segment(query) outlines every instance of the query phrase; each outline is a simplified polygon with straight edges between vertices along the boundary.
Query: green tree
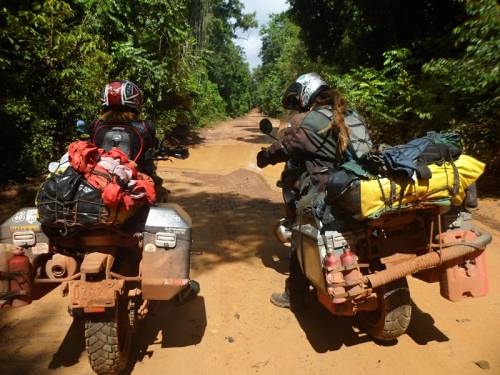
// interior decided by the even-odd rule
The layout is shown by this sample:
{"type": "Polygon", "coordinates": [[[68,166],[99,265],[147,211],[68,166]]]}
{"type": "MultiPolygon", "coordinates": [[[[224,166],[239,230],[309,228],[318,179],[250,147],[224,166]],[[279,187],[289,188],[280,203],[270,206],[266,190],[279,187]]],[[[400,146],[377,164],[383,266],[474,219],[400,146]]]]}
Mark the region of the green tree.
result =
{"type": "Polygon", "coordinates": [[[456,58],[447,58],[441,57],[433,59],[423,66],[423,70],[428,80],[432,84],[430,88],[437,97],[449,97],[448,115],[450,124],[463,135],[469,150],[487,160],[492,160],[494,168],[500,169],[500,54],[500,6],[493,0],[482,0],[480,1],[467,1],[468,20],[454,29],[453,33],[456,39],[456,45],[462,52],[456,58]]]}
{"type": "Polygon", "coordinates": [[[207,47],[208,52],[206,56],[208,76],[211,81],[217,85],[221,97],[225,100],[227,112],[232,115],[240,115],[245,113],[251,108],[251,76],[248,64],[246,63],[242,49],[233,43],[237,29],[247,30],[258,25],[255,19],[255,14],[243,14],[243,4],[238,0],[211,0],[207,30],[207,47]]]}
{"type": "Polygon", "coordinates": [[[291,14],[294,20],[301,28],[301,34],[313,59],[320,57],[324,63],[336,66],[344,71],[361,65],[381,67],[384,61],[383,53],[388,50],[405,48],[413,50],[412,58],[425,60],[433,56],[438,49],[442,54],[453,54],[454,50],[446,37],[451,30],[462,20],[465,14],[463,0],[419,1],[385,0],[290,0],[291,14]]]}
{"type": "MultiPolygon", "coordinates": [[[[146,93],[145,115],[156,123],[160,137],[170,128],[182,122],[188,122],[193,126],[203,125],[226,115],[226,107],[233,113],[241,113],[248,109],[249,96],[249,74],[240,52],[232,42],[232,34],[219,41],[218,48],[227,52],[232,65],[221,59],[217,63],[226,67],[229,74],[221,74],[219,83],[208,82],[210,55],[197,45],[198,35],[208,28],[206,23],[194,30],[191,23],[196,12],[196,6],[209,4],[204,0],[109,0],[46,0],[32,1],[23,0],[14,2],[3,2],[0,11],[0,79],[4,85],[0,97],[0,145],[2,152],[0,163],[2,170],[1,181],[45,172],[47,162],[63,153],[68,143],[75,138],[74,123],[79,117],[91,122],[99,113],[99,93],[109,79],[129,79],[138,83],[146,93]],[[222,83],[231,89],[225,103],[220,95],[222,83]]],[[[224,21],[236,20],[228,30],[252,25],[252,17],[241,13],[242,5],[237,1],[220,1],[212,3],[226,9],[226,15],[213,13],[213,17],[225,17],[224,21]]],[[[220,28],[228,26],[214,20],[212,24],[218,24],[220,28]]]]}
{"type": "Polygon", "coordinates": [[[260,54],[262,60],[262,64],[254,73],[255,87],[255,103],[266,113],[273,116],[279,116],[284,112],[281,103],[282,95],[289,84],[295,80],[299,75],[308,70],[314,70],[314,66],[307,56],[305,44],[299,39],[300,28],[290,20],[287,13],[280,13],[272,16],[268,25],[261,29],[260,33],[262,37],[262,48],[260,54]]]}
{"type": "Polygon", "coordinates": [[[97,35],[89,34],[84,26],[78,23],[76,12],[67,2],[58,0],[39,2],[24,1],[9,5],[5,4],[0,11],[0,78],[3,88],[0,98],[0,137],[2,180],[33,173],[61,151],[67,140],[74,136],[73,123],[76,118],[90,116],[94,111],[97,94],[107,78],[107,72],[112,65],[112,58],[102,51],[105,42],[97,35]]]}

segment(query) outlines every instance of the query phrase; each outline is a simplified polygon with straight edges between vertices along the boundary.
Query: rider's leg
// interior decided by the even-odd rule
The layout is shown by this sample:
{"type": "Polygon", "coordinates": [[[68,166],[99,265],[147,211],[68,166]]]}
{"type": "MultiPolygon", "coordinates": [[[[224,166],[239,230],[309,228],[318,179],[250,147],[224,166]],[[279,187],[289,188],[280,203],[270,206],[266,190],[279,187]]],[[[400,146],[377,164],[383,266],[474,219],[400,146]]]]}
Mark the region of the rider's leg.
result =
{"type": "Polygon", "coordinates": [[[296,251],[292,249],[290,263],[290,272],[289,276],[285,282],[285,291],[281,293],[273,293],[271,296],[271,303],[279,307],[289,308],[293,311],[301,311],[305,306],[305,301],[309,288],[309,283],[307,279],[303,274],[301,269],[296,251]]]}

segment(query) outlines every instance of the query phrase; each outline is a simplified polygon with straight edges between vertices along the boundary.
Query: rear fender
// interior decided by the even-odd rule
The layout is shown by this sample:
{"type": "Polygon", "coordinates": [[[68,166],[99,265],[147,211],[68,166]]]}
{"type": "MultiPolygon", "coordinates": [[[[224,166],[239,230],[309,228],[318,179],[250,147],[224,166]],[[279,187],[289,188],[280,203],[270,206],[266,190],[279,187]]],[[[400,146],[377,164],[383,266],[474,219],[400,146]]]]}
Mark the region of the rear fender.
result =
{"type": "Polygon", "coordinates": [[[84,258],[80,267],[83,281],[87,279],[87,275],[93,275],[98,274],[104,271],[105,276],[106,280],[111,278],[110,274],[112,266],[114,262],[115,256],[111,253],[94,252],[90,253],[87,253],[84,258]]]}

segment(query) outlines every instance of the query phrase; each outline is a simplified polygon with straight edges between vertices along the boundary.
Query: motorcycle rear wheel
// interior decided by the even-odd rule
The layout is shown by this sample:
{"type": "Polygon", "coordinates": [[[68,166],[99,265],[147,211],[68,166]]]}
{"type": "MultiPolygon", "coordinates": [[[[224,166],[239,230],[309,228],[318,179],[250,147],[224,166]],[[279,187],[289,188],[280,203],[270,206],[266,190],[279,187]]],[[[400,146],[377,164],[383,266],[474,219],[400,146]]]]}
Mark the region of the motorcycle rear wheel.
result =
{"type": "Polygon", "coordinates": [[[383,286],[376,290],[379,306],[377,310],[360,312],[356,315],[359,325],[368,335],[377,340],[386,341],[393,341],[398,337],[404,334],[408,328],[410,323],[412,307],[409,288],[405,277],[383,286]]]}
{"type": "Polygon", "coordinates": [[[130,350],[132,334],[132,330],[129,324],[129,318],[122,301],[115,309],[113,314],[100,314],[87,317],[85,324],[85,342],[90,364],[94,372],[99,375],[113,375],[118,374],[126,367],[130,350]]]}

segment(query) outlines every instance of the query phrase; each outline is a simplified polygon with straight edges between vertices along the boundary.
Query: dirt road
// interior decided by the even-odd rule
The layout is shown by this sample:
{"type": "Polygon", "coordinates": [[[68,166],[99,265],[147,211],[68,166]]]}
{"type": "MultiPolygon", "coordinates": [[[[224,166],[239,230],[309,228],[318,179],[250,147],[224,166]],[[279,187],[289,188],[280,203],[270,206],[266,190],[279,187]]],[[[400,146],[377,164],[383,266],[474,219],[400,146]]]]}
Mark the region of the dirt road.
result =
{"type": "MultiPolygon", "coordinates": [[[[333,317],[320,305],[313,305],[304,314],[296,316],[289,311],[274,307],[269,302],[270,293],[281,290],[286,276],[288,249],[276,243],[271,233],[271,226],[282,214],[280,194],[274,183],[279,175],[280,167],[259,170],[255,164],[255,154],[269,140],[258,132],[259,115],[255,113],[244,118],[226,122],[202,132],[198,144],[191,148],[191,156],[188,160],[162,163],[159,169],[172,193],[171,201],[181,204],[194,219],[194,251],[201,254],[192,257],[192,277],[201,283],[201,293],[198,298],[181,307],[166,303],[143,323],[135,339],[131,364],[125,373],[142,374],[359,374],[471,374],[478,373],[500,374],[500,239],[499,202],[493,199],[481,201],[482,207],[477,213],[479,228],[493,232],[494,241],[488,250],[491,291],[487,297],[452,303],[440,297],[438,284],[427,284],[409,277],[414,306],[411,326],[407,334],[398,339],[397,344],[384,346],[374,342],[352,325],[353,319],[333,317]],[[477,365],[477,361],[486,361],[491,369],[485,371],[477,365]]],[[[82,327],[65,313],[67,301],[55,290],[43,299],[21,309],[0,311],[0,374],[89,374],[90,370],[83,344],[82,327]]]]}

